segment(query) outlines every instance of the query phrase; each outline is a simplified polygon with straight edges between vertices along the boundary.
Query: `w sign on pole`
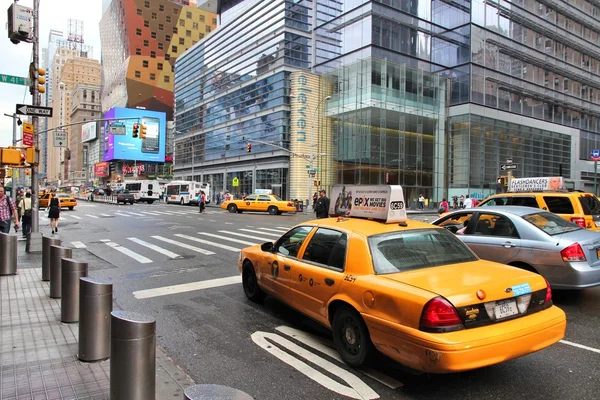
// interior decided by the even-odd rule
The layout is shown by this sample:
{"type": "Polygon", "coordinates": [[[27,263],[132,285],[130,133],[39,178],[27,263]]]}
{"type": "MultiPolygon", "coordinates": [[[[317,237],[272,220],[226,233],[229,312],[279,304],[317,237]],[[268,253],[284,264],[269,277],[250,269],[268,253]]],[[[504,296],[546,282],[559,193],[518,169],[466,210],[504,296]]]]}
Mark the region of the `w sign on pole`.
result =
{"type": "Polygon", "coordinates": [[[594,161],[594,195],[597,196],[597,164],[599,159],[600,161],[600,150],[596,149],[592,150],[590,154],[590,158],[594,161]]]}

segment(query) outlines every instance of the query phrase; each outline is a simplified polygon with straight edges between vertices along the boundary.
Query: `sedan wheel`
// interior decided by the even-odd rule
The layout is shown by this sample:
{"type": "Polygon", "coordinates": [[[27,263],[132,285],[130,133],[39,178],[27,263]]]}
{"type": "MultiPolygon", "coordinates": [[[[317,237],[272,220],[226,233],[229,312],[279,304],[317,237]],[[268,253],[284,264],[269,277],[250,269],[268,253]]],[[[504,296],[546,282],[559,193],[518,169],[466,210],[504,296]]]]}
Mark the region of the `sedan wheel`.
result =
{"type": "Polygon", "coordinates": [[[237,210],[237,206],[234,204],[230,204],[227,206],[227,210],[231,213],[235,213],[237,210]]]}
{"type": "Polygon", "coordinates": [[[334,344],[343,361],[354,368],[362,365],[368,360],[369,356],[372,352],[372,344],[369,336],[369,332],[364,322],[358,313],[348,307],[342,307],[335,312],[332,327],[334,344]]]}
{"type": "Polygon", "coordinates": [[[248,299],[254,302],[260,302],[264,299],[265,295],[258,285],[255,271],[251,263],[247,261],[244,264],[242,276],[243,289],[245,294],[248,299]]]}
{"type": "Polygon", "coordinates": [[[278,212],[279,211],[277,207],[275,206],[270,206],[268,209],[268,213],[271,215],[276,215],[278,212]]]}

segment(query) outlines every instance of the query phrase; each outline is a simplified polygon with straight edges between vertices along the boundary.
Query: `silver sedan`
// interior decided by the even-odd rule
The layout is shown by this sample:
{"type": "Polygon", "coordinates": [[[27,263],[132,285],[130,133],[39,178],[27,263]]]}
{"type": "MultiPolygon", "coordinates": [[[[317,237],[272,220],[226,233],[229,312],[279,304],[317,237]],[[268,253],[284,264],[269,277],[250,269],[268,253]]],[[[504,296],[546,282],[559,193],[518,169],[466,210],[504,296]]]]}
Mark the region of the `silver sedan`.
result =
{"type": "Polygon", "coordinates": [[[445,228],[454,233],[481,258],[514,266],[539,273],[547,279],[554,289],[580,289],[600,285],[600,232],[587,230],[550,212],[530,207],[512,206],[489,207],[458,210],[445,215],[431,223],[445,228]]]}

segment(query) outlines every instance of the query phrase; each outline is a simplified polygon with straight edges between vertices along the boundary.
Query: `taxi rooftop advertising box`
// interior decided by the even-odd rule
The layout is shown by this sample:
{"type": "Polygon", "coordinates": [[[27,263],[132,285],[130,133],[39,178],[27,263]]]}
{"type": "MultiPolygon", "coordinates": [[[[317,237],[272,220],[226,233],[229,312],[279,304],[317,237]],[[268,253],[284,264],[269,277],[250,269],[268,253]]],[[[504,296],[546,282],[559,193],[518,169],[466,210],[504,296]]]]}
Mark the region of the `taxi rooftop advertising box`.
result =
{"type": "Polygon", "coordinates": [[[104,121],[103,156],[103,161],[124,160],[158,162],[165,162],[166,134],[166,114],[162,112],[158,112],[140,109],[135,109],[116,107],[104,114],[104,119],[113,118],[129,118],[136,117],[140,120],[132,119],[125,119],[108,121],[104,121]],[[136,123],[146,126],[146,139],[139,138],[139,131],[137,139],[132,136],[133,126],[136,123]],[[110,133],[121,130],[110,129],[112,124],[125,126],[124,134],[112,134],[110,133]]]}

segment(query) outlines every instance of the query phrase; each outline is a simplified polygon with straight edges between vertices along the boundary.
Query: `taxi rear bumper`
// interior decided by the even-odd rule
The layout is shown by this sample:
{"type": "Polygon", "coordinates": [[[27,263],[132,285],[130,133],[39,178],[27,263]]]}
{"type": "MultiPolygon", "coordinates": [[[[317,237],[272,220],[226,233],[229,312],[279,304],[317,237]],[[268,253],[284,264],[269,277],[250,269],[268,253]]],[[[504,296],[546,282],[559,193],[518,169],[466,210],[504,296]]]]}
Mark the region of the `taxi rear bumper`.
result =
{"type": "Polygon", "coordinates": [[[446,333],[434,334],[412,329],[392,322],[374,318],[368,315],[362,315],[370,331],[372,342],[379,351],[396,361],[414,369],[430,373],[451,373],[471,370],[496,364],[526,355],[543,349],[563,339],[566,328],[566,317],[562,310],[554,306],[546,310],[520,318],[487,326],[446,333]]]}

